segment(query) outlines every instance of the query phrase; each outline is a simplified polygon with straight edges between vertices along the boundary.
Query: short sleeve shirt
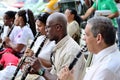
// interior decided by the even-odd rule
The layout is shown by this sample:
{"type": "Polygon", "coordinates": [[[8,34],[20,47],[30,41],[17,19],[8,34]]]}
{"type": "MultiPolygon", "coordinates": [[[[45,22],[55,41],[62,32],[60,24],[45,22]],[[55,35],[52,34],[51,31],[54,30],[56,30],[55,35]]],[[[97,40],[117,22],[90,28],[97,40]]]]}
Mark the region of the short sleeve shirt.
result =
{"type": "MultiPolygon", "coordinates": [[[[92,7],[96,9],[97,10],[109,10],[113,13],[117,12],[118,10],[118,9],[114,0],[96,0],[96,3],[95,1],[92,7]]],[[[117,22],[115,18],[114,19],[113,17],[112,22],[114,26],[114,27],[118,27],[117,22]]]]}

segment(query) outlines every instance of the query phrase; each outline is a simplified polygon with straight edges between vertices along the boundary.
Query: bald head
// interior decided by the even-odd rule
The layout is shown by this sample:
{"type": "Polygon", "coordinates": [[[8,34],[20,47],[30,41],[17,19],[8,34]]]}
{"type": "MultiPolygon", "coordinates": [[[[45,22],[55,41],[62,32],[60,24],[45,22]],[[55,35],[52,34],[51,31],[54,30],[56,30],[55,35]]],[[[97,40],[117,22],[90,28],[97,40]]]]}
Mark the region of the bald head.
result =
{"type": "Polygon", "coordinates": [[[67,35],[67,28],[66,30],[67,26],[67,20],[64,14],[57,12],[56,12],[52,14],[47,18],[46,27],[47,37],[51,40],[55,40],[57,44],[57,42],[58,42],[67,35]]]}
{"type": "Polygon", "coordinates": [[[67,24],[67,20],[64,14],[62,13],[56,12],[52,14],[48,17],[47,22],[53,23],[56,24],[60,24],[62,27],[62,29],[63,27],[66,32],[67,24]]]}

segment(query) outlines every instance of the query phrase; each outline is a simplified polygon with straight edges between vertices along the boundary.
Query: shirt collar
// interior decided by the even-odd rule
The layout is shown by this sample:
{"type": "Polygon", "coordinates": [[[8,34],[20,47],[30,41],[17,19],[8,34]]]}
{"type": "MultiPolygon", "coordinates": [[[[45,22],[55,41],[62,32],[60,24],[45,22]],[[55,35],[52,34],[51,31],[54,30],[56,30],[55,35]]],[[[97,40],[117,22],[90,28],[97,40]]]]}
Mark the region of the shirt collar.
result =
{"type": "Polygon", "coordinates": [[[57,43],[54,50],[58,49],[66,43],[66,40],[67,42],[70,37],[69,35],[66,35],[64,38],[57,43]]]}
{"type": "Polygon", "coordinates": [[[93,63],[95,63],[99,61],[106,56],[113,52],[117,50],[117,45],[115,44],[111,46],[104,49],[97,54],[94,54],[94,56],[93,59],[94,57],[93,63]]]}

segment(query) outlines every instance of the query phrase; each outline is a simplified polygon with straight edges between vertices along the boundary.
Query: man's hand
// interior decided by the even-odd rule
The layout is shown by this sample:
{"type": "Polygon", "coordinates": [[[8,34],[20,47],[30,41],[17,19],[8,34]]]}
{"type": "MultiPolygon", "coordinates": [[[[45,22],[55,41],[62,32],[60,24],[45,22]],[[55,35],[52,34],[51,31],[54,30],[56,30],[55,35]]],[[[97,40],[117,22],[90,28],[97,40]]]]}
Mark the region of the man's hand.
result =
{"type": "Polygon", "coordinates": [[[74,80],[73,75],[73,70],[70,71],[67,66],[66,66],[62,68],[58,75],[58,80],[74,80]]]}
{"type": "Polygon", "coordinates": [[[40,62],[38,58],[32,57],[31,66],[31,71],[29,72],[34,73],[32,72],[38,73],[39,71],[42,67],[40,62]]]}

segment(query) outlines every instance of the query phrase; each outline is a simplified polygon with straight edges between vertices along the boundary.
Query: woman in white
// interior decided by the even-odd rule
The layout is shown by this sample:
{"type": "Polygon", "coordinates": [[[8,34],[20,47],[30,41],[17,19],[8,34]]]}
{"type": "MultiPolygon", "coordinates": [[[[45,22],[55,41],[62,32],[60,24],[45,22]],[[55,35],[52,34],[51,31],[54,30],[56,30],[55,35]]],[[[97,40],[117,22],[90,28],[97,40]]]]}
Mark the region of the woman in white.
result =
{"type": "Polygon", "coordinates": [[[46,32],[45,29],[47,17],[50,15],[47,13],[41,13],[37,18],[36,22],[36,26],[39,33],[40,31],[41,35],[37,38],[37,42],[36,40],[34,47],[31,49],[35,52],[33,53],[36,53],[41,44],[44,40],[45,38],[46,38],[45,43],[44,41],[44,45],[43,45],[41,50],[38,55],[38,58],[40,58],[40,60],[43,64],[44,66],[48,68],[51,67],[51,64],[49,65],[45,63],[48,62],[46,63],[50,62],[50,55],[52,51],[52,49],[53,49],[55,45],[55,41],[51,41],[47,38],[46,37],[46,32]]]}
{"type": "Polygon", "coordinates": [[[77,13],[78,12],[74,9],[67,9],[66,8],[65,13],[67,20],[68,23],[67,28],[67,32],[78,44],[80,40],[81,31],[80,28],[80,24],[81,20],[77,13]]]}

